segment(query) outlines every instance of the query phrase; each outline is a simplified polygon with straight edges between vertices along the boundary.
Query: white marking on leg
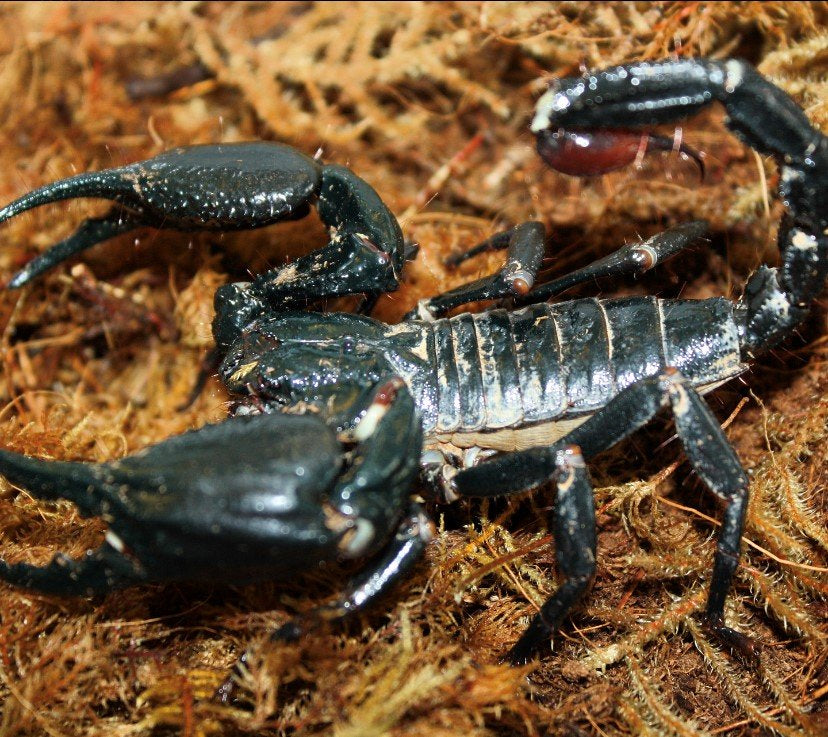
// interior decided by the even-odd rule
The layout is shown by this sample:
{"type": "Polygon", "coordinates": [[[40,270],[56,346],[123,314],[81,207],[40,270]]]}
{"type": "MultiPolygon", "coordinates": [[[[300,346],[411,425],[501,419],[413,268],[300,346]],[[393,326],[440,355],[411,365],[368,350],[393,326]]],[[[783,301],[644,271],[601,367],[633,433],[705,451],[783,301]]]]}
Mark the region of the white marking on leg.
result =
{"type": "Polygon", "coordinates": [[[791,238],[791,243],[793,247],[802,250],[813,250],[817,248],[817,239],[815,235],[810,234],[798,229],[794,229],[791,238]]]}
{"type": "Polygon", "coordinates": [[[675,378],[671,378],[671,385],[669,389],[670,394],[675,400],[672,404],[676,415],[684,416],[688,414],[690,410],[690,401],[685,387],[680,384],[676,383],[675,378]]]}
{"type": "Polygon", "coordinates": [[[353,525],[343,537],[339,545],[340,550],[349,557],[360,557],[371,544],[375,536],[375,529],[373,523],[366,519],[362,518],[356,518],[353,525]]]}
{"type": "Polygon", "coordinates": [[[745,64],[738,60],[732,59],[725,62],[725,74],[724,87],[726,92],[730,94],[734,92],[737,87],[741,84],[744,78],[745,68],[745,64]]]}
{"type": "Polygon", "coordinates": [[[655,249],[645,243],[642,243],[634,249],[637,252],[642,253],[644,260],[643,267],[645,271],[652,269],[658,264],[658,255],[655,249]]]}
{"type": "Polygon", "coordinates": [[[379,423],[388,411],[390,405],[375,402],[370,405],[353,434],[353,438],[359,442],[363,442],[369,439],[375,432],[379,423]]]}
{"type": "Polygon", "coordinates": [[[122,540],[111,530],[107,530],[105,534],[105,541],[119,553],[124,554],[126,546],[122,540]]]}

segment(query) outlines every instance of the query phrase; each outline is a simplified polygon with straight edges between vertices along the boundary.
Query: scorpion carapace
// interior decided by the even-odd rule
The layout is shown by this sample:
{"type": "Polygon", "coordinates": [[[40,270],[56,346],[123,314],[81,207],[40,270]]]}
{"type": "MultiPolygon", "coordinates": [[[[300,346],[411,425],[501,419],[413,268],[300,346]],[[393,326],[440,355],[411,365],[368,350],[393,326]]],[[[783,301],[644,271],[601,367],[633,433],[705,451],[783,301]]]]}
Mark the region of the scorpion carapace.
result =
{"type": "MultiPolygon", "coordinates": [[[[642,273],[686,247],[706,230],[703,222],[680,225],[545,285],[533,286],[543,253],[544,231],[540,223],[523,223],[470,250],[508,249],[506,263],[498,273],[422,302],[407,321],[392,326],[358,315],[284,311],[264,282],[223,287],[217,295],[214,334],[225,355],[220,374],[235,398],[234,415],[274,414],[276,431],[317,431],[328,439],[321,466],[337,464],[339,476],[278,446],[256,441],[264,457],[285,461],[279,472],[248,472],[244,454],[232,450],[248,442],[249,424],[236,420],[159,445],[145,457],[165,460],[157,478],[171,499],[196,497],[210,486],[211,471],[180,479],[174,462],[211,454],[218,432],[224,441],[214,454],[229,474],[238,472],[241,497],[261,500],[262,538],[236,520],[238,506],[219,493],[181,511],[137,504],[160,494],[160,486],[148,489],[141,459],[80,470],[0,455],[0,470],[45,498],[70,497],[86,513],[104,516],[123,545],[117,569],[142,570],[139,580],[162,580],[155,561],[171,556],[183,562],[198,559],[205,545],[224,550],[229,544],[221,530],[237,530],[231,559],[239,570],[277,577],[283,569],[244,559],[242,540],[248,535],[266,547],[267,529],[302,569],[336,555],[380,553],[357,583],[358,593],[280,630],[280,637],[303,632],[303,623],[362,608],[407,571],[427,538],[418,506],[409,504],[411,469],[422,455],[425,476],[447,499],[514,494],[552,480],[556,486],[555,546],[562,581],[508,656],[521,663],[543,647],[588,587],[595,573],[596,537],[592,492],[584,462],[637,430],[663,408],[670,407],[689,462],[708,488],[725,503],[713,568],[705,620],[722,639],[744,653],[754,653],[752,641],[724,625],[724,604],[739,556],[749,485],[736,455],[700,395],[744,371],[756,354],[778,343],[803,319],[828,274],[828,139],[812,127],[794,101],[742,61],[688,60],[628,65],[556,82],[540,100],[532,126],[543,152],[551,135],[569,131],[595,146],[597,130],[610,159],[628,156],[623,141],[611,134],[674,121],[717,99],[727,108],[730,128],[752,147],[775,158],[780,168],[780,192],[788,211],[779,233],[781,266],[757,269],[739,300],[586,299],[550,304],[544,301],[572,285],[605,275],[642,273]],[[510,298],[523,307],[441,318],[445,312],[472,300],[510,298]],[[280,507],[284,490],[289,488],[305,510],[319,509],[317,517],[289,525],[291,506],[280,507]],[[506,452],[477,466],[463,467],[479,447],[506,452]],[[321,528],[339,536],[333,548],[317,545],[321,528]],[[311,412],[309,429],[281,413],[311,412]],[[117,482],[119,503],[109,502],[109,486],[117,482]],[[88,493],[73,480],[91,476],[88,493]],[[128,543],[144,531],[148,543],[128,543]],[[32,482],[23,469],[38,468],[32,482]]],[[[39,590],[77,592],[70,566],[62,559],[45,568],[2,564],[1,577],[39,590]]],[[[351,226],[368,212],[350,184],[329,204],[343,210],[321,215],[326,223],[341,223],[332,242],[345,232],[360,240],[366,233],[351,226]]],[[[553,162],[583,174],[596,173],[563,150],[553,162]]],[[[53,196],[48,193],[23,197],[5,216],[53,196]]],[[[615,165],[599,150],[593,170],[615,165]]],[[[400,247],[382,252],[398,270],[400,247]]],[[[319,170],[315,163],[286,167],[294,174],[307,165],[308,177],[319,170]]],[[[307,442],[308,458],[318,461],[316,443],[307,442]]],[[[314,266],[298,261],[307,272],[300,276],[315,279],[314,266]]],[[[76,193],[84,175],[64,187],[76,193]]],[[[165,213],[184,205],[174,201],[164,205],[165,213]]],[[[144,200],[129,207],[144,214],[144,200]]],[[[276,286],[285,276],[264,277],[276,286]]]]}

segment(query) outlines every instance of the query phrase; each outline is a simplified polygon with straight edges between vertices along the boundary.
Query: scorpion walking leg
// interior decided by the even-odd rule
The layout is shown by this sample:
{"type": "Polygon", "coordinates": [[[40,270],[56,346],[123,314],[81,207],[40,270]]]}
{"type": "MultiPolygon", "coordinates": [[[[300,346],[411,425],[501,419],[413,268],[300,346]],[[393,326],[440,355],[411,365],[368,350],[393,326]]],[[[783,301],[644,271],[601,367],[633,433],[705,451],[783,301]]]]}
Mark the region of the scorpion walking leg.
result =
{"type": "Polygon", "coordinates": [[[552,635],[560,627],[564,618],[578,602],[591,585],[596,571],[596,530],[593,494],[583,459],[576,446],[569,446],[557,453],[555,474],[557,490],[555,506],[555,522],[556,560],[562,579],[557,590],[543,605],[521,637],[511,650],[508,657],[513,664],[526,663],[538,648],[549,643],[552,635]]]}
{"type": "Polygon", "coordinates": [[[498,273],[485,277],[429,299],[421,300],[416,308],[408,315],[406,319],[419,318],[429,320],[443,315],[455,307],[475,301],[519,296],[527,293],[533,285],[543,257],[545,232],[541,223],[530,221],[493,236],[470,250],[446,262],[451,265],[456,265],[475,255],[487,251],[508,248],[507,262],[498,273]]]}
{"type": "Polygon", "coordinates": [[[449,310],[469,302],[486,299],[513,298],[517,305],[532,304],[546,300],[572,287],[601,277],[642,274],[679,253],[705,234],[708,228],[706,221],[699,220],[673,227],[642,242],[626,245],[604,258],[532,289],[543,254],[543,230],[539,223],[529,222],[494,236],[468,251],[450,260],[454,265],[482,252],[508,246],[510,255],[500,272],[462,286],[438,296],[423,300],[407,317],[429,319],[443,315],[449,310]]]}
{"type": "Polygon", "coordinates": [[[516,303],[520,305],[531,304],[547,300],[576,285],[602,277],[610,276],[639,275],[644,273],[681,252],[705,235],[708,229],[708,222],[699,220],[675,226],[642,242],[625,245],[609,255],[582,268],[540,285],[526,295],[517,298],[516,303]]]}
{"type": "Polygon", "coordinates": [[[505,250],[512,246],[515,237],[519,230],[530,223],[524,223],[522,224],[494,234],[488,238],[469,249],[448,257],[444,260],[444,264],[448,267],[455,268],[468,260],[481,254],[491,251],[505,250]]]}
{"type": "MultiPolygon", "coordinates": [[[[644,379],[629,386],[594,416],[552,446],[506,454],[482,465],[459,472],[453,479],[454,490],[461,496],[484,497],[522,492],[540,484],[558,473],[559,453],[569,444],[577,444],[586,460],[616,444],[648,422],[662,407],[670,405],[674,413],[677,431],[691,465],[710,490],[726,503],[723,526],[719,534],[706,616],[711,629],[732,648],[749,658],[756,655],[755,647],[750,639],[724,625],[724,603],[737,565],[748,497],[748,481],[736,455],[715,418],[691,385],[674,369],[667,369],[663,375],[644,379]]],[[[539,625],[532,625],[537,637],[531,645],[526,634],[511,655],[523,658],[543,644],[546,631],[539,625]]],[[[572,545],[571,535],[560,538],[561,532],[556,531],[556,546],[572,545]]]]}
{"type": "Polygon", "coordinates": [[[719,424],[697,392],[688,384],[676,380],[669,388],[669,395],[678,434],[691,465],[710,490],[725,503],[724,517],[718,539],[706,613],[709,626],[726,644],[747,658],[757,657],[756,645],[750,638],[724,625],[724,602],[732,584],[732,579],[739,560],[741,538],[743,533],[748,502],[749,486],[748,479],[735,452],[721,430],[719,424]]]}
{"type": "Polygon", "coordinates": [[[421,505],[413,502],[382,555],[356,577],[335,601],[317,608],[298,618],[289,621],[271,635],[271,641],[294,641],[322,623],[332,623],[345,619],[370,607],[406,576],[421,557],[427,543],[431,538],[431,525],[421,505]]]}
{"type": "Polygon", "coordinates": [[[396,525],[396,532],[379,557],[349,588],[335,603],[321,607],[281,629],[278,637],[293,633],[296,637],[313,622],[337,620],[366,608],[399,580],[418,559],[432,536],[432,528],[419,503],[410,504],[406,516],[398,524],[399,511],[419,468],[419,461],[422,445],[422,433],[412,398],[400,379],[394,378],[378,387],[367,410],[360,412],[361,418],[353,433],[354,439],[359,442],[350,466],[331,494],[330,503],[336,509],[349,508],[356,524],[346,531],[341,546],[343,557],[358,557],[375,548],[372,541],[384,539],[396,525]]]}

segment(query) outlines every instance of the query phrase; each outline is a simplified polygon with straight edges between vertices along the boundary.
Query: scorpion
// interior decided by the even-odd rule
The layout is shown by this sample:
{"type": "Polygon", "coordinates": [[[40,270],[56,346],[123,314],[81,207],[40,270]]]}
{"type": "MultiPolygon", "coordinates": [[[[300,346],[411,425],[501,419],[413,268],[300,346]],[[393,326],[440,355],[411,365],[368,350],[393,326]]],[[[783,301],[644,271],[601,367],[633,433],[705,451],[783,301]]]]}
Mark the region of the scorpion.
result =
{"type": "Polygon", "coordinates": [[[734,651],[755,656],[757,644],[725,623],[724,606],[739,558],[749,491],[748,477],[702,395],[745,371],[754,358],[779,343],[801,323],[828,276],[828,138],[815,129],[794,101],[745,62],[677,59],[624,65],[555,81],[538,102],[531,125],[540,155],[550,166],[575,174],[596,175],[633,162],[640,148],[643,130],[682,119],[717,101],[726,108],[728,127],[750,147],[777,160],[786,215],[779,231],[780,266],[761,266],[749,277],[740,299],[683,300],[633,297],[550,302],[557,293],[598,276],[642,273],[685,248],[705,232],[705,222],[682,224],[544,285],[534,286],[544,247],[544,226],[530,221],[494,236],[459,258],[490,249],[506,249],[505,266],[490,276],[422,301],[402,323],[389,325],[360,314],[295,310],[323,296],[364,293],[366,314],[377,294],[396,287],[407,254],[396,219],[369,185],[345,168],[321,164],[285,146],[262,142],[181,148],[121,169],[83,174],[37,189],[0,210],[0,222],[34,206],[72,197],[110,197],[117,205],[107,216],[85,221],[74,234],[34,260],[9,282],[17,288],[73,253],[142,224],[193,230],[251,228],[302,216],[314,201],[333,236],[325,248],[248,282],[223,286],[215,295],[214,338],[224,357],[218,372],[234,398],[233,419],[164,441],[135,455],[107,464],[49,462],[1,451],[0,473],[42,499],[69,498],[83,514],[101,516],[108,525],[105,542],[78,561],[59,554],[46,566],[0,561],[0,579],[54,595],[87,595],[137,583],[195,579],[236,583],[288,577],[338,558],[365,558],[366,564],[334,602],[289,622],[274,635],[286,639],[367,608],[412,569],[433,534],[422,499],[411,492],[422,463],[427,487],[441,500],[519,494],[550,481],[555,487],[554,543],[560,583],[506,657],[513,663],[527,662],[546,644],[587,590],[596,572],[596,521],[586,462],[639,429],[665,407],[670,409],[689,464],[724,507],[704,617],[710,629],[734,651]],[[448,311],[480,299],[511,299],[514,308],[445,317],[448,311]],[[475,465],[478,447],[499,452],[475,465]],[[451,460],[437,452],[448,445],[459,457],[451,460]]]}

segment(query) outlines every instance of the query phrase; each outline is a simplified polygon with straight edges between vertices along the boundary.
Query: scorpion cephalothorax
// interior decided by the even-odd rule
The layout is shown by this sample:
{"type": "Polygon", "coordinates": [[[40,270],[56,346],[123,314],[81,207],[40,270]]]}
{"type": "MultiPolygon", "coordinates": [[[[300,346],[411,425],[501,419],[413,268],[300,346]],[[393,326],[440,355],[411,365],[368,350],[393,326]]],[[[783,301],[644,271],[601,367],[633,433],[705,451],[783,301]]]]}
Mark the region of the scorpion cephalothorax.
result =
{"type": "MultiPolygon", "coordinates": [[[[599,276],[642,273],[679,251],[704,233],[704,223],[684,224],[534,289],[545,235],[539,223],[524,223],[470,250],[508,249],[506,264],[499,273],[422,302],[406,322],[392,326],[358,315],[284,311],[284,306],[346,291],[375,291],[395,285],[404,250],[398,226],[370,188],[344,169],[322,166],[285,148],[261,144],[183,149],[131,167],[51,184],[0,210],[0,220],[55,198],[106,194],[128,208],[128,225],[164,221],[178,227],[253,227],[300,214],[313,197],[335,232],[330,247],[282,272],[218,290],[213,334],[225,355],[220,374],[236,399],[237,414],[259,414],[170,440],[139,456],[100,466],[53,464],[0,453],[0,471],[44,498],[69,497],[87,514],[102,515],[111,525],[106,544],[82,562],[58,558],[47,568],[0,563],[0,576],[21,585],[58,593],[78,593],[171,576],[170,559],[183,562],[174,571],[200,578],[214,577],[197,564],[209,549],[231,550],[223,578],[279,576],[337,556],[378,554],[339,602],[283,629],[279,636],[298,635],[309,620],[340,617],[367,605],[411,567],[428,537],[420,509],[408,491],[425,432],[427,447],[483,447],[509,452],[467,469],[428,460],[428,475],[452,499],[517,493],[551,480],[556,484],[555,544],[562,582],[510,653],[512,662],[524,661],[543,645],[586,590],[595,572],[596,536],[592,493],[583,461],[614,445],[668,406],[692,468],[724,505],[706,612],[707,624],[731,646],[752,653],[751,640],[724,625],[724,604],[737,563],[748,497],[748,477],[700,395],[740,373],[754,356],[778,343],[800,323],[828,275],[828,142],[790,98],[744,62],[689,59],[627,65],[556,82],[539,101],[532,126],[541,156],[553,166],[592,175],[630,162],[637,131],[683,117],[718,99],[728,111],[728,126],[753,148],[776,158],[787,214],[779,232],[781,266],[757,269],[739,300],[586,299],[550,304],[544,301],[573,285],[599,276]],[[523,307],[441,318],[447,311],[473,300],[509,298],[523,307]],[[252,152],[268,153],[277,190],[258,190],[272,173],[247,161],[252,152]],[[216,198],[211,187],[234,181],[231,200],[216,198]],[[373,263],[370,280],[360,271],[363,256],[373,263]],[[210,195],[196,208],[189,197],[196,191],[210,195]],[[262,202],[263,208],[242,211],[238,203],[262,202]],[[271,218],[274,201],[289,203],[271,218]],[[300,409],[310,417],[286,416],[300,409]]],[[[112,214],[87,224],[12,281],[16,286],[63,257],[124,229],[112,214]]]]}

